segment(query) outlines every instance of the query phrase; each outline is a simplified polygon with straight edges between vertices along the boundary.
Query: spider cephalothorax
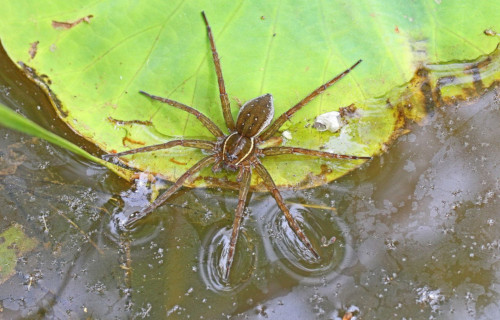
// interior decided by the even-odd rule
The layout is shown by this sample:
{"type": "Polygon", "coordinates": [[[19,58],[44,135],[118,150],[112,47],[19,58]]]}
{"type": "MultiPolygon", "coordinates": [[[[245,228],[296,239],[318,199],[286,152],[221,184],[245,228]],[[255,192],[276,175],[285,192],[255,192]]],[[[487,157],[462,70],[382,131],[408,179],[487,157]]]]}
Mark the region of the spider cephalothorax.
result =
{"type": "Polygon", "coordinates": [[[301,241],[311,252],[318,259],[318,254],[285,204],[283,199],[272,178],[259,159],[259,157],[287,154],[300,154],[328,158],[353,159],[371,159],[371,157],[343,155],[314,150],[283,146],[259,148],[259,146],[273,136],[288,119],[310,101],[347,74],[362,61],[360,59],[352,66],[315,90],[279,117],[271,124],[274,114],[273,98],[271,94],[264,94],[245,103],[241,108],[235,124],[231,114],[229,101],[226,91],[219,60],[211,30],[206,17],[202,11],[203,17],[207,30],[218,80],[222,110],[229,134],[225,135],[218,126],[202,113],[186,105],[169,99],[156,96],[140,91],[144,95],[183,110],[197,117],[204,126],[215,136],[216,141],[197,140],[191,139],[173,140],[163,144],[144,147],[113,154],[107,154],[106,158],[118,157],[143,152],[147,152],[181,146],[202,149],[207,151],[211,154],[201,160],[183,174],[176,182],[145,209],[129,217],[124,226],[129,227],[152,212],[163,203],[183,185],[186,180],[207,166],[213,165],[212,170],[218,171],[223,168],[233,171],[238,170],[237,180],[240,185],[238,203],[235,215],[226,266],[223,276],[227,281],[232,263],[245,204],[250,187],[252,170],[256,171],[284,214],[290,226],[301,241]]]}

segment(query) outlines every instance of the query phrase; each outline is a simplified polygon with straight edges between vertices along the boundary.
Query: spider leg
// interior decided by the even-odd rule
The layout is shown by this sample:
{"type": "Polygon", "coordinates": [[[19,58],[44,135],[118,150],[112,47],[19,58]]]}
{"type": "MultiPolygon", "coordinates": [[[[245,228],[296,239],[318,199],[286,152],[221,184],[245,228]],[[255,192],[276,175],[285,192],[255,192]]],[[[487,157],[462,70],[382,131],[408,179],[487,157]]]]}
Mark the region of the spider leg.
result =
{"type": "Polygon", "coordinates": [[[202,113],[193,108],[179,102],[169,99],[153,95],[148,93],[141,90],[140,93],[149,97],[152,99],[165,103],[169,104],[169,105],[174,107],[185,111],[193,115],[217,138],[221,138],[225,136],[221,130],[215,123],[202,113]]]}
{"type": "Polygon", "coordinates": [[[123,224],[127,228],[132,227],[137,221],[145,217],[155,210],[156,208],[160,206],[182,186],[186,180],[202,169],[206,167],[215,161],[215,155],[211,155],[204,158],[198,162],[184,173],[181,177],[152,203],[147,207],[136,214],[129,217],[127,221],[123,224]]]}
{"type": "Polygon", "coordinates": [[[221,104],[224,118],[227,126],[230,132],[235,131],[235,125],[234,120],[231,113],[229,100],[226,91],[221,67],[220,62],[210,26],[205,14],[204,11],[201,11],[205,23],[210,44],[214,63],[217,76],[220,95],[221,104]]]}
{"type": "Polygon", "coordinates": [[[294,106],[284,113],[259,136],[260,141],[266,140],[275,134],[283,124],[305,105],[326,90],[326,89],[345,76],[363,60],[358,60],[356,63],[326,83],[320,86],[316,89],[294,106]]]}
{"type": "Polygon", "coordinates": [[[302,242],[311,252],[315,258],[319,258],[319,255],[313,247],[306,235],[305,235],[297,222],[291,214],[284,202],[284,201],[271,176],[267,170],[257,158],[254,164],[255,168],[259,176],[262,178],[265,185],[275,199],[279,207],[284,214],[287,220],[289,225],[302,242]]]}
{"type": "Polygon", "coordinates": [[[260,150],[263,155],[270,156],[288,154],[298,154],[315,156],[325,158],[348,159],[356,160],[361,159],[368,160],[373,158],[369,156],[355,156],[349,155],[337,154],[309,149],[292,147],[279,146],[281,147],[274,147],[264,148],[260,150]]]}
{"type": "Polygon", "coordinates": [[[137,148],[117,153],[113,153],[102,155],[103,159],[108,160],[109,158],[113,158],[120,157],[126,155],[153,151],[171,148],[177,146],[196,148],[206,150],[212,150],[215,148],[216,144],[213,142],[202,140],[188,139],[190,140],[173,140],[166,143],[137,148]]]}
{"type": "Polygon", "coordinates": [[[227,281],[228,280],[230,271],[234,256],[236,244],[237,243],[240,226],[242,219],[248,192],[250,188],[251,174],[251,170],[249,166],[242,166],[238,175],[241,176],[240,184],[240,188],[238,200],[238,204],[235,213],[235,218],[233,224],[232,233],[229,248],[226,264],[226,268],[224,276],[224,280],[227,281]]]}

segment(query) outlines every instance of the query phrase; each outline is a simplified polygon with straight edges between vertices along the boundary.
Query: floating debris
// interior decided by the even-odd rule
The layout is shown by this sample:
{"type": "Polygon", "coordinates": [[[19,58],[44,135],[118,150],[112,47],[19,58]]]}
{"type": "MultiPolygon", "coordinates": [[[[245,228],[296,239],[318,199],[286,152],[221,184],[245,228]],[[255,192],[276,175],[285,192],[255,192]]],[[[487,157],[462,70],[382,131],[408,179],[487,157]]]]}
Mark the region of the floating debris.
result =
{"type": "Polygon", "coordinates": [[[314,123],[313,126],[315,128],[319,131],[326,131],[337,132],[343,125],[341,118],[340,113],[336,111],[326,113],[322,114],[317,117],[316,118],[314,123]]]}

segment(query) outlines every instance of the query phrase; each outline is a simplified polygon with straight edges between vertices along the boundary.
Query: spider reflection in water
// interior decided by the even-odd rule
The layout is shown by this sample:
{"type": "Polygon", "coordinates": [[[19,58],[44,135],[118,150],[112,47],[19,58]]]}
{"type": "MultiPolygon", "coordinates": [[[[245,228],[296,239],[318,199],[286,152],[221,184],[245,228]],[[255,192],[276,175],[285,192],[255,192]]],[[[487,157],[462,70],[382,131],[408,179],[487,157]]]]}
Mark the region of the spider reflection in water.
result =
{"type": "Polygon", "coordinates": [[[227,282],[233,260],[236,244],[251,180],[252,170],[256,171],[284,214],[289,225],[301,241],[315,257],[319,259],[319,255],[297,222],[291,214],[267,169],[263,166],[259,158],[270,156],[289,154],[307,155],[325,158],[348,159],[371,159],[371,157],[335,154],[327,152],[286,146],[258,148],[273,136],[287,120],[309,102],[347,74],[361,62],[361,60],[329,81],[319,87],[271,123],[274,116],[273,96],[269,94],[264,94],[245,103],[240,110],[235,123],[230,110],[230,105],[223,78],[219,58],[216,49],[210,26],[204,12],[202,12],[210,44],[218,82],[222,111],[229,134],[225,134],[217,125],[202,113],[190,107],[179,102],[149,94],[143,91],[141,93],[155,100],[163,102],[192,114],[215,136],[216,141],[211,141],[192,139],[173,140],[166,143],[144,147],[117,153],[104,155],[105,159],[115,158],[137,153],[155,151],[180,146],[205,150],[210,154],[198,162],[184,173],[178,180],[151,204],[139,212],[131,215],[125,223],[125,227],[129,228],[160,206],[182,186],[186,180],[207,166],[213,165],[212,169],[215,173],[223,168],[232,171],[238,170],[237,181],[239,185],[239,194],[228,252],[225,272],[223,276],[227,282]]]}

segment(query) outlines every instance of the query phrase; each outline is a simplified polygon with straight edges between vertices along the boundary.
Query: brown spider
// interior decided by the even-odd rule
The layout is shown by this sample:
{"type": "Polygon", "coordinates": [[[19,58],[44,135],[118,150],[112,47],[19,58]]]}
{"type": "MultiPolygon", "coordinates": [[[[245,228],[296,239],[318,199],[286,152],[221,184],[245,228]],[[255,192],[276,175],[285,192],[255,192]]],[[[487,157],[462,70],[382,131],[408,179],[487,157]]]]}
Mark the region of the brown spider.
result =
{"type": "Polygon", "coordinates": [[[302,242],[311,252],[316,259],[320,257],[286,206],[283,199],[272,178],[258,157],[288,154],[298,154],[309,155],[326,158],[351,159],[371,159],[371,157],[342,155],[308,149],[282,146],[261,148],[257,147],[273,136],[284,123],[296,112],[309,102],[347,74],[361,62],[361,59],[351,67],[319,87],[279,117],[271,124],[274,114],[273,98],[271,94],[265,94],[247,102],[240,109],[236,123],[232,117],[229,100],[226,91],[219,59],[210,27],[204,12],[201,13],[206,26],[217,76],[223,115],[230,134],[225,135],[218,126],[202,113],[186,105],[169,99],[156,96],[140,91],[144,95],[183,110],[193,115],[216,137],[217,141],[210,141],[190,139],[173,140],[166,143],[143,147],[118,153],[104,155],[105,158],[113,158],[143,152],[148,152],[180,146],[202,149],[212,153],[186,171],[177,181],[146,208],[130,216],[123,226],[128,228],[152,212],[161,205],[181,187],[187,179],[209,165],[213,164],[212,171],[219,171],[221,167],[233,171],[239,170],[237,177],[240,187],[239,191],[238,204],[236,208],[225,271],[223,277],[227,281],[232,263],[245,204],[250,187],[252,168],[256,171],[284,214],[290,226],[302,242]]]}

